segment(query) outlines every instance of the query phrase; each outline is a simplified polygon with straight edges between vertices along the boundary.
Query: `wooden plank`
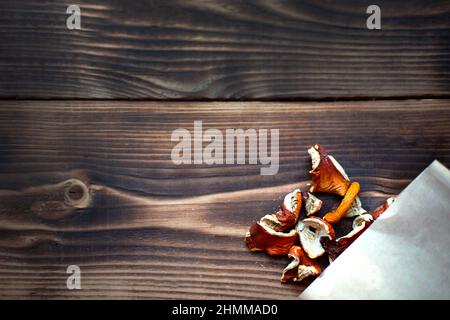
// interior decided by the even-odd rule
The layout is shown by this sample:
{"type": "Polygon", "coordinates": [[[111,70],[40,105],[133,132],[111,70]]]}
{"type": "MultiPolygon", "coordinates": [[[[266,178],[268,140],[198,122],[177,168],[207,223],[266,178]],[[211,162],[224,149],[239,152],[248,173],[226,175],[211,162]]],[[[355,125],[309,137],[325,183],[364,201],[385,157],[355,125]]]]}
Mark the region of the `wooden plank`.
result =
{"type": "Polygon", "coordinates": [[[389,196],[398,193],[435,158],[450,166],[449,100],[410,100],[342,103],[235,103],[48,101],[1,101],[0,107],[0,298],[289,298],[297,296],[303,290],[303,285],[279,284],[279,275],[289,260],[249,252],[242,239],[251,223],[277,207],[283,194],[298,186],[306,190],[309,177],[310,160],[306,150],[311,144],[321,143],[341,162],[351,178],[361,183],[363,204],[371,210],[389,196]],[[196,165],[176,166],[169,157],[175,143],[170,140],[172,131],[178,128],[192,129],[194,120],[202,120],[204,128],[280,129],[280,170],[276,176],[260,176],[260,165],[196,165]],[[82,291],[66,290],[66,269],[72,263],[82,268],[82,291]]]}
{"type": "Polygon", "coordinates": [[[450,3],[446,0],[429,2],[413,0],[403,1],[380,0],[376,2],[382,9],[382,30],[367,30],[366,25],[366,8],[373,3],[369,1],[296,1],[159,1],[79,0],[82,16],[82,30],[67,30],[66,25],[66,2],[29,0],[23,1],[6,0],[2,2],[0,17],[1,48],[0,53],[0,97],[15,98],[202,99],[338,99],[397,97],[448,97],[450,86],[450,3]]]}

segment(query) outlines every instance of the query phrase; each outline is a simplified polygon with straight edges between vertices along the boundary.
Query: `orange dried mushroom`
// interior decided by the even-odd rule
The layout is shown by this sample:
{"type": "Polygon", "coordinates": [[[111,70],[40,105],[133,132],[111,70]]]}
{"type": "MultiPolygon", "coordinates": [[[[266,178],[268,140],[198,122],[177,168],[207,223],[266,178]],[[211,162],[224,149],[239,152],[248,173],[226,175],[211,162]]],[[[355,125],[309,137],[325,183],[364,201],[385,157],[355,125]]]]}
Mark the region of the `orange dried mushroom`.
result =
{"type": "Polygon", "coordinates": [[[328,213],[324,216],[324,220],[332,224],[334,224],[340,221],[342,217],[344,217],[347,213],[354,202],[360,190],[360,186],[358,182],[352,182],[340,204],[336,210],[328,213]]]}
{"type": "Polygon", "coordinates": [[[309,191],[312,192],[321,192],[335,194],[342,196],[344,196],[350,184],[350,180],[341,165],[331,156],[327,154],[321,145],[316,144],[308,150],[312,161],[312,169],[310,173],[312,180],[312,184],[309,191]]]}

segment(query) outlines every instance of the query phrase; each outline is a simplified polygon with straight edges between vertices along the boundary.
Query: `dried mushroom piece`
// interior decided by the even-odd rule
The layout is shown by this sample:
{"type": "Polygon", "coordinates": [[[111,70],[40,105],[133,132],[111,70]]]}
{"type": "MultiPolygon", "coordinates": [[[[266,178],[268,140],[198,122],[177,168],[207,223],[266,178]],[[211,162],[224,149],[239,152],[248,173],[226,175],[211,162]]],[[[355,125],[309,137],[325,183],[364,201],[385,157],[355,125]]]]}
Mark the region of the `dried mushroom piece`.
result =
{"type": "Polygon", "coordinates": [[[324,220],[332,224],[339,222],[344,215],[346,215],[353,204],[360,190],[360,186],[358,182],[352,182],[340,204],[336,209],[336,210],[328,213],[324,216],[324,220]]]}
{"type": "Polygon", "coordinates": [[[371,214],[365,214],[358,216],[354,219],[352,227],[352,231],[345,236],[341,237],[335,240],[339,243],[344,246],[347,246],[357,238],[372,222],[374,220],[371,214]]]}
{"type": "Polygon", "coordinates": [[[323,201],[318,198],[311,193],[309,192],[302,192],[302,197],[305,204],[306,215],[309,216],[313,215],[320,211],[323,201]]]}
{"type": "Polygon", "coordinates": [[[367,209],[366,211],[362,206],[362,204],[360,199],[357,195],[355,199],[348,210],[344,216],[345,218],[349,218],[362,215],[367,213],[367,209]]]}
{"type": "Polygon", "coordinates": [[[309,217],[299,222],[297,226],[297,231],[299,235],[300,241],[303,248],[307,255],[312,259],[319,257],[325,253],[325,251],[321,243],[321,238],[327,238],[333,240],[335,237],[335,233],[333,227],[329,223],[322,219],[318,217],[309,217]]]}
{"type": "Polygon", "coordinates": [[[315,259],[327,253],[331,262],[335,259],[354,241],[392,204],[394,198],[389,198],[384,204],[368,214],[362,206],[359,196],[360,186],[358,182],[351,182],[341,165],[332,156],[327,154],[322,146],[316,144],[307,151],[311,155],[312,167],[310,173],[312,182],[309,192],[302,192],[298,188],[285,196],[279,210],[275,213],[265,215],[259,221],[252,224],[245,238],[245,242],[251,251],[264,251],[273,256],[287,255],[292,259],[283,271],[281,277],[281,282],[299,282],[309,277],[321,275],[321,267],[315,259]],[[323,202],[312,193],[319,192],[339,195],[343,198],[336,210],[327,213],[323,219],[313,215],[319,212],[322,206],[323,202]],[[335,232],[331,224],[337,223],[344,217],[350,218],[354,216],[352,232],[335,240],[335,232]],[[304,202],[307,219],[299,221],[299,215],[304,202]],[[297,236],[300,241],[300,245],[296,244],[297,236]]]}
{"type": "Polygon", "coordinates": [[[329,257],[330,261],[333,261],[359,237],[369,226],[372,222],[378,218],[381,214],[385,212],[388,207],[392,204],[395,198],[391,197],[369,214],[364,214],[356,217],[353,222],[353,228],[351,232],[344,236],[335,240],[325,239],[321,240],[322,245],[327,253],[329,257]]]}
{"type": "Polygon", "coordinates": [[[276,231],[284,231],[294,226],[297,222],[300,211],[302,204],[302,198],[300,189],[297,189],[290,193],[285,196],[282,204],[280,209],[277,213],[265,215],[261,220],[261,222],[276,231]]]}
{"type": "Polygon", "coordinates": [[[371,212],[371,214],[375,221],[379,216],[384,213],[395,200],[396,198],[396,196],[391,196],[393,197],[388,198],[384,203],[371,212]]]}
{"type": "Polygon", "coordinates": [[[319,264],[315,261],[309,258],[303,251],[300,246],[292,246],[289,251],[288,257],[293,259],[283,271],[281,278],[281,282],[286,282],[291,281],[296,282],[300,282],[306,278],[312,276],[318,276],[321,272],[321,268],[319,264]]]}
{"type": "Polygon", "coordinates": [[[312,180],[312,184],[309,191],[312,192],[320,192],[336,194],[342,196],[344,196],[350,185],[350,181],[342,166],[331,156],[327,154],[321,145],[316,144],[308,150],[312,161],[312,169],[310,173],[312,180]]]}
{"type": "Polygon", "coordinates": [[[286,255],[294,244],[297,238],[297,233],[295,229],[293,229],[288,233],[286,233],[275,231],[266,225],[260,222],[255,222],[257,223],[252,224],[249,231],[246,233],[245,241],[247,245],[251,251],[264,251],[271,255],[277,256],[278,255],[286,255]]]}

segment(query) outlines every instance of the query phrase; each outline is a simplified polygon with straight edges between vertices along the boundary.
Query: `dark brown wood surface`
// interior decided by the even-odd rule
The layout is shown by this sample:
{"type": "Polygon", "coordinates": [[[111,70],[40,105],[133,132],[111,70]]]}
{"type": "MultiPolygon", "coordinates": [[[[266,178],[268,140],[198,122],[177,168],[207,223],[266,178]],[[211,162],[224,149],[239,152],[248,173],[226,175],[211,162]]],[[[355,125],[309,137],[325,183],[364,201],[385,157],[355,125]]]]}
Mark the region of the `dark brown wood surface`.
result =
{"type": "Polygon", "coordinates": [[[292,298],[302,291],[303,285],[280,285],[279,276],[289,260],[248,252],[243,237],[250,224],[278,206],[283,195],[295,187],[307,188],[310,160],[306,150],[311,144],[320,143],[341,162],[351,178],[361,183],[363,204],[371,210],[390,195],[397,194],[435,158],[450,167],[450,100],[423,100],[323,103],[285,103],[237,102],[219,103],[177,102],[13,101],[4,100],[0,105],[0,298],[292,298]],[[274,176],[259,176],[260,165],[175,166],[169,156],[175,143],[170,141],[171,132],[178,127],[192,130],[193,120],[202,120],[204,128],[280,128],[280,172],[274,176]],[[66,287],[66,267],[71,264],[80,265],[82,272],[82,291],[69,291],[66,287]]]}
{"type": "Polygon", "coordinates": [[[450,1],[380,0],[375,3],[382,9],[382,30],[371,31],[366,28],[366,9],[373,1],[346,0],[342,1],[251,1],[217,0],[213,1],[81,0],[75,2],[81,7],[81,31],[66,29],[66,2],[34,0],[30,1],[2,0],[0,14],[0,98],[64,98],[149,99],[269,99],[330,99],[428,97],[449,98],[450,83],[450,1]]]}

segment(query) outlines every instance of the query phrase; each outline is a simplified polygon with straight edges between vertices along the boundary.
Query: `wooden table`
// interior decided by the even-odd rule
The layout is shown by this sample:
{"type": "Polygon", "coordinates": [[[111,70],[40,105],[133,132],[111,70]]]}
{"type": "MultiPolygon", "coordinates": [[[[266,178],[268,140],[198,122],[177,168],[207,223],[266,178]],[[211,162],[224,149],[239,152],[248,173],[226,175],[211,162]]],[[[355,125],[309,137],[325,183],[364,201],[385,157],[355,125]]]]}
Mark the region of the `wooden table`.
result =
{"type": "Polygon", "coordinates": [[[294,298],[304,289],[300,284],[280,284],[279,277],[288,260],[249,252],[243,240],[249,224],[276,209],[282,196],[297,186],[306,191],[311,163],[306,148],[319,142],[339,160],[351,178],[362,183],[361,200],[371,210],[389,196],[397,194],[435,158],[450,167],[450,46],[450,6],[447,0],[427,4],[417,1],[377,1],[383,11],[383,30],[368,31],[365,27],[365,8],[371,3],[294,1],[279,3],[220,1],[173,3],[150,1],[78,1],[82,10],[82,30],[69,31],[65,27],[65,5],[57,1],[4,1],[1,14],[0,97],[0,299],[9,298],[187,298],[198,299],[225,298],[294,298]],[[204,128],[280,129],[280,165],[278,175],[260,176],[261,165],[175,165],[171,159],[171,133],[178,128],[192,129],[195,120],[202,120],[204,128]],[[82,291],[66,289],[66,267],[73,264],[82,269],[82,291]]]}

